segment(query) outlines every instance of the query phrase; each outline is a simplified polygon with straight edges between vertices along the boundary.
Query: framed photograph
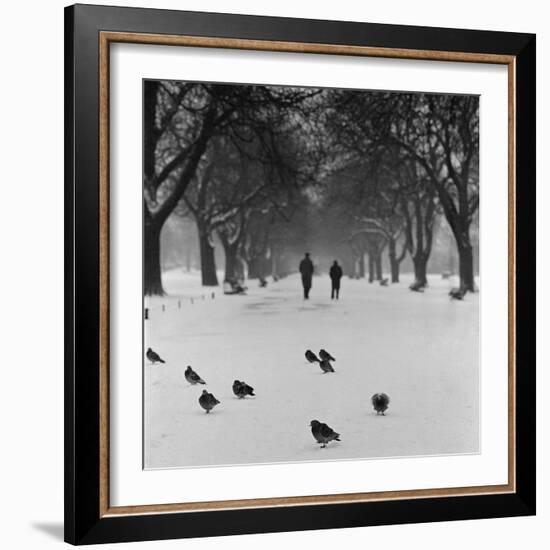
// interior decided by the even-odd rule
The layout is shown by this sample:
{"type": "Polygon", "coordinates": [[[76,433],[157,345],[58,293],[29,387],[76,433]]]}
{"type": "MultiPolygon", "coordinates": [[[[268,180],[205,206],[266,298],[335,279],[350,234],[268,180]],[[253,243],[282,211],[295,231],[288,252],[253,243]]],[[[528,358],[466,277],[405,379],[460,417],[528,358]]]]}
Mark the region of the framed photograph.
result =
{"type": "Polygon", "coordinates": [[[78,5],[65,8],[66,122],[65,541],[83,544],[530,515],[535,513],[535,38],[527,34],[78,5]]]}

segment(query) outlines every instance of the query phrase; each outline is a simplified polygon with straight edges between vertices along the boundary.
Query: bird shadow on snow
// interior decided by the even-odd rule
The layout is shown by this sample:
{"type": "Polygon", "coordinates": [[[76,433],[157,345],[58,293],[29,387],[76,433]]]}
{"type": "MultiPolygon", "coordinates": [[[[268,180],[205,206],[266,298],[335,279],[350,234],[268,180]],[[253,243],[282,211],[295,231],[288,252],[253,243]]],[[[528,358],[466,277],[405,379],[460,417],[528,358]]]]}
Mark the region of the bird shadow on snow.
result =
{"type": "MultiPolygon", "coordinates": [[[[327,444],[327,446],[323,448],[319,445],[317,444],[313,444],[302,447],[304,451],[312,453],[323,452],[330,452],[330,450],[337,450],[342,447],[341,446],[341,442],[340,444],[334,444],[334,442],[330,442],[332,443],[327,444]]],[[[296,461],[299,462],[301,461],[296,461]]]]}
{"type": "Polygon", "coordinates": [[[212,411],[209,413],[207,413],[203,411],[194,411],[193,415],[199,417],[197,416],[208,417],[225,416],[232,413],[231,412],[231,411],[224,410],[222,414],[222,411],[218,411],[216,412],[212,411]]]}

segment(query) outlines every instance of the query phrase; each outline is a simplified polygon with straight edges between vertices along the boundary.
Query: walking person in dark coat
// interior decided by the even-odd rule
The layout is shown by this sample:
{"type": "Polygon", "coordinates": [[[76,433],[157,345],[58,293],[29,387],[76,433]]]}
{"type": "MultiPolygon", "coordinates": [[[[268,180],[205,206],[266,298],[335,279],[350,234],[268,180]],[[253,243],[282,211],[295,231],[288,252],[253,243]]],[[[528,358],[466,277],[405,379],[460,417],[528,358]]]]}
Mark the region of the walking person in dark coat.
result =
{"type": "Polygon", "coordinates": [[[343,275],[343,272],[341,267],[336,260],[335,260],[329,272],[331,280],[331,287],[332,285],[331,294],[331,299],[339,299],[340,281],[343,275]]]}
{"type": "Polygon", "coordinates": [[[301,275],[304,294],[304,299],[309,299],[309,294],[312,284],[312,278],[314,270],[314,266],[310,258],[310,254],[306,252],[305,256],[300,263],[299,268],[301,275]]]}

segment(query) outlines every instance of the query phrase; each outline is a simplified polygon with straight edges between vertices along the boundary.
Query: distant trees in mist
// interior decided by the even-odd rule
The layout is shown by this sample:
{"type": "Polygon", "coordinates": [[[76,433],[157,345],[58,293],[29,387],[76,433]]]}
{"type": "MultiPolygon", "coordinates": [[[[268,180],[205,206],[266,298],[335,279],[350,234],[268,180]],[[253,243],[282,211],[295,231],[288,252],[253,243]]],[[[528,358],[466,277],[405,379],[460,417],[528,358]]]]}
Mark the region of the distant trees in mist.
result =
{"type": "MultiPolygon", "coordinates": [[[[346,273],[352,276],[369,276],[370,281],[382,278],[382,253],[388,256],[392,282],[398,282],[401,262],[410,256],[418,284],[426,285],[435,228],[442,218],[447,222],[458,256],[461,287],[474,291],[473,226],[479,204],[479,124],[478,97],[327,89],[309,89],[255,85],[228,85],[148,80],[144,84],[144,292],[148,295],[162,294],[160,240],[161,229],[171,215],[192,221],[196,227],[202,282],[206,286],[219,285],[214,248],[217,242],[224,252],[224,280],[284,275],[295,270],[296,255],[315,245],[342,257],[346,273]]],[[[181,247],[190,246],[182,234],[181,247]]]]}

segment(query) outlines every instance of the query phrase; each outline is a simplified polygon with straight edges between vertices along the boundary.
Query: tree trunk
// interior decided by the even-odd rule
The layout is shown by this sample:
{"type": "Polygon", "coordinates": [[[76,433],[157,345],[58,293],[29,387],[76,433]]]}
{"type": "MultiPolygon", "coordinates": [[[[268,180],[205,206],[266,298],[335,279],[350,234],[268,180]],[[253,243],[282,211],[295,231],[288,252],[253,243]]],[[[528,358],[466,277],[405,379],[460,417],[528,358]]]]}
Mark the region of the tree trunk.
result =
{"type": "MultiPolygon", "coordinates": [[[[146,296],[159,295],[164,295],[162,284],[160,258],[160,235],[162,224],[154,221],[145,201],[143,207],[144,226],[143,243],[144,287],[143,291],[146,296]]],[[[154,81],[145,81],[144,88],[144,171],[145,181],[149,181],[154,176],[155,170],[155,151],[158,132],[155,125],[158,82],[154,81]]]]}
{"type": "MultiPolygon", "coordinates": [[[[177,155],[175,160],[170,162],[168,166],[174,163],[173,170],[179,165],[183,163],[183,167],[176,181],[175,185],[154,213],[150,211],[144,195],[144,251],[145,257],[144,292],[150,295],[156,294],[163,295],[161,279],[160,252],[160,233],[163,225],[184,194],[194,175],[210,138],[216,109],[211,108],[206,115],[200,134],[193,147],[186,156],[177,155]]],[[[163,175],[155,176],[154,167],[154,147],[152,141],[148,140],[144,145],[144,173],[147,185],[151,184],[151,179],[157,179],[156,184],[151,186],[154,196],[160,184],[168,177],[170,169],[163,175]]],[[[146,136],[155,131],[154,122],[155,110],[151,108],[154,95],[150,88],[145,98],[146,106],[144,135],[146,136]]],[[[214,265],[214,279],[217,283],[214,265]]]]}
{"type": "Polygon", "coordinates": [[[375,275],[374,270],[375,272],[375,264],[373,254],[369,253],[368,253],[368,265],[369,275],[368,282],[371,283],[374,281],[375,275]]]}
{"type": "Polygon", "coordinates": [[[274,279],[278,279],[280,276],[280,260],[282,256],[280,251],[273,248],[271,250],[271,274],[274,279]]]}
{"type": "Polygon", "coordinates": [[[155,153],[157,142],[159,138],[159,133],[156,124],[156,113],[157,97],[159,86],[159,81],[153,81],[145,80],[143,88],[144,93],[143,100],[144,109],[143,148],[143,168],[145,177],[147,181],[151,181],[155,174],[155,153]]]}
{"type": "Polygon", "coordinates": [[[376,280],[378,281],[382,280],[382,256],[381,252],[377,253],[374,259],[376,280]]]}
{"type": "Polygon", "coordinates": [[[423,254],[419,254],[414,256],[413,257],[414,270],[415,278],[415,283],[423,287],[428,286],[427,275],[427,262],[428,258],[423,254]]]}
{"type": "Polygon", "coordinates": [[[216,270],[214,251],[214,247],[211,245],[209,236],[207,232],[199,230],[199,241],[201,265],[202,286],[218,286],[218,282],[216,270]]]}
{"type": "Polygon", "coordinates": [[[237,253],[238,249],[238,243],[231,244],[223,239],[221,241],[223,245],[224,249],[225,259],[225,271],[224,280],[227,281],[239,278],[238,269],[238,264],[239,262],[237,253]]]}
{"type": "Polygon", "coordinates": [[[390,258],[391,280],[392,283],[399,283],[400,265],[395,258],[390,258]]]}
{"type": "Polygon", "coordinates": [[[237,258],[236,253],[231,247],[226,251],[225,260],[225,275],[224,277],[226,281],[238,278],[237,277],[236,272],[237,262],[237,258]]]}
{"type": "Polygon", "coordinates": [[[144,247],[143,251],[144,273],[144,294],[148,296],[159,295],[164,295],[161,275],[160,252],[160,235],[162,224],[154,223],[145,216],[144,231],[144,247]]]}
{"type": "Polygon", "coordinates": [[[473,250],[471,244],[458,249],[459,255],[460,286],[460,287],[470,292],[475,292],[474,270],[473,261],[473,250]]]}
{"type": "Polygon", "coordinates": [[[259,278],[261,274],[260,263],[260,256],[255,256],[249,259],[248,266],[248,279],[255,279],[259,278]]]}
{"type": "Polygon", "coordinates": [[[187,246],[185,250],[185,268],[187,272],[190,272],[191,270],[192,257],[191,248],[190,246],[187,246]]]}
{"type": "Polygon", "coordinates": [[[234,272],[237,279],[244,280],[245,278],[245,263],[241,257],[240,256],[238,250],[236,254],[234,272]]]}
{"type": "Polygon", "coordinates": [[[396,246],[395,239],[391,238],[389,241],[389,256],[391,275],[391,283],[399,283],[399,272],[400,264],[397,259],[396,246]]]}
{"type": "Polygon", "coordinates": [[[365,256],[363,252],[361,252],[359,257],[358,264],[358,277],[360,278],[364,278],[365,276],[365,256]]]}

